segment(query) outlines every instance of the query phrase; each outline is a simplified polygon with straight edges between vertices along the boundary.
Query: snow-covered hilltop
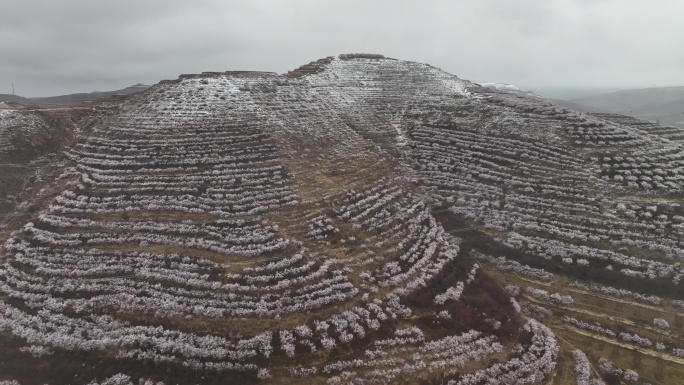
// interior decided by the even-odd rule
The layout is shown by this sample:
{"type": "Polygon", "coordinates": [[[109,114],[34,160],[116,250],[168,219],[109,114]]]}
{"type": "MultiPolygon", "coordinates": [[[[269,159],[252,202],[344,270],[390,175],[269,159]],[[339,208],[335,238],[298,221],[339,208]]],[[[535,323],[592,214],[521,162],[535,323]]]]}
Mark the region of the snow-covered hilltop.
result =
{"type": "MultiPolygon", "coordinates": [[[[73,122],[79,140],[61,152],[61,176],[40,181],[20,194],[17,215],[3,225],[7,233],[0,275],[0,341],[1,381],[110,384],[159,383],[242,383],[433,383],[438,384],[547,383],[561,366],[564,379],[574,367],[577,383],[597,383],[618,373],[628,381],[683,373],[681,334],[676,308],[683,308],[684,209],[678,203],[684,184],[684,150],[679,138],[648,124],[618,116],[579,114],[526,94],[469,82],[428,65],[365,54],[348,54],[318,60],[283,75],[244,71],[180,76],[117,102],[94,106],[73,122]],[[661,375],[649,367],[629,368],[630,361],[601,358],[604,350],[636,348],[643,357],[658,356],[669,370],[661,375]],[[600,365],[606,371],[594,374],[589,368],[600,365]]],[[[0,114],[0,123],[11,127],[10,120],[0,114]]]]}

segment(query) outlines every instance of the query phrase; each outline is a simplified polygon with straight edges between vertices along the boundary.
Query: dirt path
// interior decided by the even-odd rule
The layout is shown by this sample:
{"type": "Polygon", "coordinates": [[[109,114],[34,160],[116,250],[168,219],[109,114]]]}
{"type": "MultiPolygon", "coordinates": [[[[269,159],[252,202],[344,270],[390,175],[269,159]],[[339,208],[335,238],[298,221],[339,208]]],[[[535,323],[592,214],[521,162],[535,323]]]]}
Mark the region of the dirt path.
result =
{"type": "Polygon", "coordinates": [[[662,352],[657,352],[652,350],[641,348],[637,346],[608,338],[600,335],[587,332],[576,328],[565,326],[558,326],[558,328],[569,331],[602,341],[612,345],[619,346],[625,349],[634,350],[642,354],[661,359],[684,366],[684,358],[682,358],[662,352]]]}
{"type": "MultiPolygon", "coordinates": [[[[563,341],[563,342],[567,344],[573,349],[581,350],[576,347],[571,343],[558,334],[556,334],[556,337],[563,341]]],[[[589,361],[589,365],[590,365],[593,371],[598,378],[602,378],[601,374],[598,371],[591,362],[592,361],[589,361]]],[[[557,373],[557,371],[554,371],[554,376],[555,378],[555,373],[557,373]]]]}

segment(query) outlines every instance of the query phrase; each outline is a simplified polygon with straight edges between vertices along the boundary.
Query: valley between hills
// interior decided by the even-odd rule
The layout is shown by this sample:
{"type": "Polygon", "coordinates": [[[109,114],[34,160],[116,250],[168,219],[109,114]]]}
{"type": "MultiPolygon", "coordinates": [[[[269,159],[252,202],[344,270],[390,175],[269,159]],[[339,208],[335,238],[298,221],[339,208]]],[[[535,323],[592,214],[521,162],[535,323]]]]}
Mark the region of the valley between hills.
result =
{"type": "Polygon", "coordinates": [[[484,87],[428,65],[369,54],[344,54],[315,61],[284,74],[238,71],[182,75],[133,94],[117,95],[68,107],[47,108],[0,102],[0,221],[0,384],[347,384],[679,384],[684,376],[684,130],[617,114],[576,112],[531,95],[484,87]]]}

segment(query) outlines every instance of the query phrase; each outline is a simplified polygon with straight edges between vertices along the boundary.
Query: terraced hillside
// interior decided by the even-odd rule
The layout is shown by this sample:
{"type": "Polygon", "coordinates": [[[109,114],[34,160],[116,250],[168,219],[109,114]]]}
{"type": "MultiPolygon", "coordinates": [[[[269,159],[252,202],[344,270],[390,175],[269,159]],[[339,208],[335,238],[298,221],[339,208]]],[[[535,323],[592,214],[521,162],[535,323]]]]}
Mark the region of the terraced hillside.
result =
{"type": "Polygon", "coordinates": [[[74,144],[78,136],[83,134],[104,117],[117,113],[121,107],[126,104],[127,96],[115,96],[98,101],[68,108],[43,108],[13,103],[0,103],[0,173],[1,177],[0,191],[0,222],[4,224],[0,231],[0,237],[8,229],[21,222],[23,216],[32,215],[41,209],[41,205],[49,205],[49,199],[63,190],[63,184],[52,182],[63,173],[67,160],[62,151],[74,144]]]}
{"type": "Polygon", "coordinates": [[[77,142],[59,153],[61,176],[45,179],[39,187],[54,194],[20,194],[18,210],[3,226],[7,232],[0,284],[0,380],[25,384],[289,383],[562,384],[636,383],[675,384],[684,373],[683,308],[684,209],[680,206],[684,167],[684,148],[673,131],[616,116],[581,115],[532,97],[478,86],[430,66],[371,55],[352,54],[320,59],[284,75],[253,72],[203,73],[163,82],[116,104],[106,113],[89,112],[72,121],[77,142]]]}

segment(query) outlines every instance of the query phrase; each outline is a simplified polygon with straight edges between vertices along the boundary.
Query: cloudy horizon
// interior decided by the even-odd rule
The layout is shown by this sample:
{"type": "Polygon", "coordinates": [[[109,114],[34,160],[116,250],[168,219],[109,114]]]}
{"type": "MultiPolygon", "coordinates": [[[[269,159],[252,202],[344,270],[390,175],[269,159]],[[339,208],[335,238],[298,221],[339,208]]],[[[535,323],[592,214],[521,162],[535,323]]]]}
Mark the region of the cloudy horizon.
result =
{"type": "Polygon", "coordinates": [[[142,2],[126,0],[115,2],[96,1],[0,0],[0,48],[3,58],[0,62],[0,93],[11,93],[12,82],[18,95],[30,97],[119,89],[136,83],[155,83],[163,79],[175,79],[179,74],[209,71],[258,70],[282,73],[322,57],[351,52],[379,53],[389,57],[428,63],[467,80],[511,83],[524,88],[557,87],[636,87],[684,85],[684,52],[678,48],[684,34],[680,20],[684,10],[684,3],[673,0],[659,0],[648,3],[637,0],[535,0],[429,1],[307,0],[285,1],[267,0],[205,1],[153,0],[142,2]]]}

